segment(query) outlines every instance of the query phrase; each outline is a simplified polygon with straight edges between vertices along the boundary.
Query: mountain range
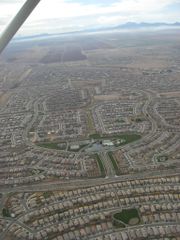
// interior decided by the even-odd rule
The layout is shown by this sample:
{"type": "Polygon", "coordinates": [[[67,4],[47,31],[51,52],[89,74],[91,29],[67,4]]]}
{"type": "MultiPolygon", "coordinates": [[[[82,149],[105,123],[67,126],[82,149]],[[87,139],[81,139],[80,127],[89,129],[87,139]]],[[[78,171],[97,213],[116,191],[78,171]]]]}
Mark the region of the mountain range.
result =
{"type": "Polygon", "coordinates": [[[180,22],[170,23],[161,23],[163,22],[151,23],[142,22],[140,23],[132,22],[128,22],[122,25],[120,25],[114,28],[117,29],[115,28],[119,29],[117,28],[122,29],[132,29],[147,28],[151,28],[166,27],[180,27],[180,22]]]}
{"type": "Polygon", "coordinates": [[[18,36],[14,38],[15,40],[30,39],[43,38],[47,37],[63,35],[78,34],[92,32],[97,32],[115,30],[139,30],[143,29],[145,30],[149,29],[168,28],[180,28],[180,22],[170,23],[166,23],[160,22],[152,23],[140,22],[142,23],[131,22],[127,22],[127,23],[111,27],[92,28],[78,31],[69,32],[53,34],[48,34],[48,33],[36,35],[24,36],[18,36]]]}

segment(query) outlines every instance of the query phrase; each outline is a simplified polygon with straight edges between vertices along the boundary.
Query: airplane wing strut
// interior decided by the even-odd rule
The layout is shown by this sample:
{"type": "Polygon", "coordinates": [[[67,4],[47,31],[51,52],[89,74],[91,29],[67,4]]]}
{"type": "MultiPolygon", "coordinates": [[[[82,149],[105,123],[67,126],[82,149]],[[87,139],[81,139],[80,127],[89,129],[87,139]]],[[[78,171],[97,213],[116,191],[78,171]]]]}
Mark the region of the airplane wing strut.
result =
{"type": "Polygon", "coordinates": [[[38,4],[41,1],[39,0],[27,0],[25,3],[14,18],[10,23],[6,29],[5,30],[0,37],[0,55],[2,52],[8,44],[19,29],[29,16],[38,4]]]}

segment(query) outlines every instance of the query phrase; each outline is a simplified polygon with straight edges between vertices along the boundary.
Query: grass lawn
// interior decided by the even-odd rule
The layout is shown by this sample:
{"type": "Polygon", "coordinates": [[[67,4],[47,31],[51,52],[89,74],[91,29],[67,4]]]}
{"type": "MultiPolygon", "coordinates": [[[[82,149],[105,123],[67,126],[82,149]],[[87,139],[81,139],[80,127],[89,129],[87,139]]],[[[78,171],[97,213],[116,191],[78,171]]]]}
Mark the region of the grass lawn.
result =
{"type": "Polygon", "coordinates": [[[98,154],[95,154],[94,156],[98,163],[98,164],[101,174],[102,177],[105,177],[106,175],[105,169],[101,159],[98,154]]]}
{"type": "Polygon", "coordinates": [[[38,143],[37,146],[45,148],[53,149],[60,150],[65,150],[66,148],[66,144],[65,147],[63,147],[57,146],[61,143],[49,142],[47,143],[38,143]]]}
{"type": "Polygon", "coordinates": [[[51,197],[52,196],[52,192],[44,192],[43,195],[45,199],[51,197]]]}
{"type": "Polygon", "coordinates": [[[141,137],[141,135],[135,134],[124,134],[120,135],[116,135],[111,138],[114,139],[118,139],[116,140],[120,139],[118,140],[124,139],[124,142],[121,143],[121,145],[127,144],[135,141],[140,139],[141,137]]]}
{"type": "Polygon", "coordinates": [[[94,139],[101,139],[102,138],[100,134],[99,133],[96,133],[89,135],[89,138],[94,139]]]}
{"type": "Polygon", "coordinates": [[[108,152],[108,155],[111,161],[116,173],[116,175],[120,175],[120,174],[119,170],[118,165],[113,155],[113,152],[108,152]]]}
{"type": "Polygon", "coordinates": [[[114,219],[116,219],[123,222],[123,223],[128,224],[129,224],[129,222],[130,220],[135,218],[139,219],[139,223],[140,222],[140,218],[139,215],[138,210],[134,208],[135,209],[125,209],[120,212],[115,214],[114,217],[114,219]]]}
{"type": "Polygon", "coordinates": [[[5,208],[3,208],[2,211],[2,215],[5,217],[11,217],[11,215],[9,211],[9,209],[5,208]]]}
{"type": "Polygon", "coordinates": [[[165,156],[161,155],[163,156],[158,156],[157,159],[158,162],[166,162],[168,160],[168,156],[164,155],[165,156]]]}

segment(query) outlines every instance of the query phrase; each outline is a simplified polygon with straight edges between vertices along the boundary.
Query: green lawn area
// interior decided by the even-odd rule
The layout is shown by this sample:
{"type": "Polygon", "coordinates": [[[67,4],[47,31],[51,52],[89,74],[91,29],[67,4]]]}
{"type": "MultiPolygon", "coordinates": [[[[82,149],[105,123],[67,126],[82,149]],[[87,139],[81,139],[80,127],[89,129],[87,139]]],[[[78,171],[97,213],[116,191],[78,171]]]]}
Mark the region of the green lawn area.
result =
{"type": "Polygon", "coordinates": [[[160,156],[158,156],[157,159],[158,162],[166,162],[168,160],[168,156],[164,155],[160,156]]]}
{"type": "Polygon", "coordinates": [[[99,133],[96,133],[89,135],[89,138],[94,139],[101,139],[102,138],[100,134],[99,133]]]}
{"type": "Polygon", "coordinates": [[[9,211],[9,209],[5,208],[3,208],[2,211],[2,215],[5,217],[11,217],[11,215],[9,211]]]}
{"type": "Polygon", "coordinates": [[[140,222],[140,218],[139,215],[138,210],[134,208],[135,209],[125,209],[120,212],[115,214],[114,217],[114,219],[118,220],[126,224],[130,224],[129,223],[130,220],[135,218],[139,219],[139,223],[140,222]]]}
{"type": "Polygon", "coordinates": [[[120,175],[119,169],[116,161],[113,155],[113,152],[108,152],[108,155],[111,161],[116,173],[116,175],[120,175]]]}
{"type": "Polygon", "coordinates": [[[106,175],[105,169],[101,159],[98,154],[94,154],[94,156],[98,163],[101,174],[102,177],[105,177],[106,175]]]}
{"type": "Polygon", "coordinates": [[[141,135],[135,134],[124,134],[120,135],[116,135],[111,138],[114,139],[118,139],[116,140],[120,139],[118,140],[124,139],[125,141],[120,144],[122,145],[127,144],[135,141],[140,139],[141,137],[141,135]]]}
{"type": "Polygon", "coordinates": [[[51,197],[52,196],[52,192],[44,192],[43,195],[45,199],[51,197]]]}
{"type": "Polygon", "coordinates": [[[60,150],[65,150],[66,148],[66,144],[65,147],[60,147],[59,144],[61,143],[50,142],[46,142],[48,143],[38,143],[37,146],[45,148],[53,149],[60,150]]]}
{"type": "Polygon", "coordinates": [[[142,115],[134,117],[133,118],[132,116],[131,121],[138,123],[145,121],[145,120],[144,116],[140,116],[142,115]]]}
{"type": "Polygon", "coordinates": [[[136,118],[134,121],[138,123],[141,122],[145,121],[144,120],[143,118],[136,118]]]}

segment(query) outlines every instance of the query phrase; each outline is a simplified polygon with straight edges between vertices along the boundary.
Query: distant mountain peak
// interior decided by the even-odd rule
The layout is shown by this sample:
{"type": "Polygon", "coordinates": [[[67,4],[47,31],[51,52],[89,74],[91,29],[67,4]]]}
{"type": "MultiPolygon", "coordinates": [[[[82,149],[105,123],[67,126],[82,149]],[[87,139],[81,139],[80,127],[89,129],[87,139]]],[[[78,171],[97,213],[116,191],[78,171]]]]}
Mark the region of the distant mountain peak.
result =
{"type": "Polygon", "coordinates": [[[128,22],[124,24],[122,24],[117,26],[116,28],[125,29],[135,29],[142,28],[147,27],[145,28],[150,27],[148,28],[153,27],[169,27],[180,26],[180,22],[171,23],[157,22],[152,23],[142,22],[139,23],[135,22],[128,22]]]}
{"type": "Polygon", "coordinates": [[[114,26],[94,28],[91,28],[77,31],[60,33],[52,33],[54,34],[45,33],[37,35],[23,36],[18,36],[13,39],[17,40],[21,40],[43,38],[56,36],[63,35],[69,35],[80,34],[98,32],[106,31],[119,30],[134,30],[142,29],[161,28],[171,28],[176,27],[180,28],[180,22],[169,23],[161,22],[156,22],[152,23],[144,22],[136,23],[138,22],[127,22],[125,23],[120,25],[114,26]]]}

